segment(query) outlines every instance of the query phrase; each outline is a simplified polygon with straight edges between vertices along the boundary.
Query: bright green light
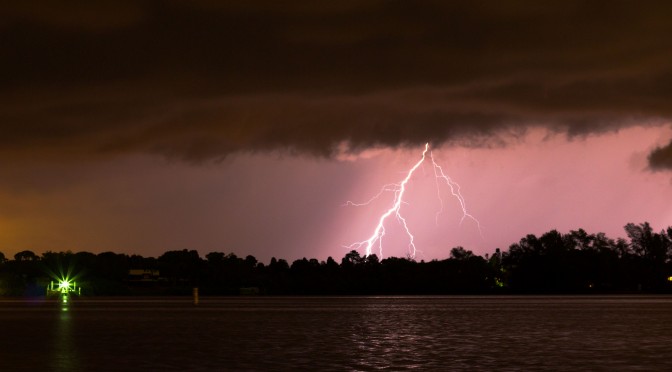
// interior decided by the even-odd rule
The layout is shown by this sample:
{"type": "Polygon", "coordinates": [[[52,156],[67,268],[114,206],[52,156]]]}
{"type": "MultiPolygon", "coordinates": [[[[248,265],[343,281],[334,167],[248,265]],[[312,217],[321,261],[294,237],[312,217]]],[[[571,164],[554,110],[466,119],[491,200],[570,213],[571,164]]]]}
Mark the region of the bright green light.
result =
{"type": "MultiPolygon", "coordinates": [[[[78,276],[71,276],[69,271],[67,275],[63,275],[57,276],[52,274],[53,279],[48,286],[47,284],[46,293],[48,296],[57,295],[66,297],[73,293],[77,295],[81,294],[81,288],[77,286],[76,277],[78,276]]],[[[63,302],[67,302],[67,299],[64,298],[63,302]]]]}

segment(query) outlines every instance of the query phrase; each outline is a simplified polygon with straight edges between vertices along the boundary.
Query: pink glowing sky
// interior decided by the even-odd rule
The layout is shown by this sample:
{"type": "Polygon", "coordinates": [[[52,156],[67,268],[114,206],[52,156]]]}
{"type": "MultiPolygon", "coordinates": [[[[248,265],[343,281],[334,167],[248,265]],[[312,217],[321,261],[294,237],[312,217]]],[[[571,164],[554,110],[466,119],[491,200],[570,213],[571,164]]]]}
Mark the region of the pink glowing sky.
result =
{"type": "MultiPolygon", "coordinates": [[[[263,154],[234,156],[220,163],[195,165],[148,156],[127,157],[99,163],[42,167],[7,170],[19,187],[2,191],[3,212],[0,225],[0,243],[6,255],[19,250],[65,250],[112,251],[156,256],[173,249],[197,249],[203,255],[211,251],[233,252],[240,256],[251,254],[266,263],[273,256],[286,259],[342,257],[348,250],[342,246],[370,236],[381,213],[392,204],[390,192],[366,207],[343,207],[345,201],[365,202],[386,184],[401,181],[409,167],[419,159],[422,149],[412,150],[376,150],[346,159],[321,159],[263,154]],[[43,180],[52,178],[60,174],[60,182],[43,188],[43,180]]],[[[469,212],[481,221],[482,237],[474,223],[467,219],[460,225],[461,212],[445,187],[441,189],[446,211],[435,220],[439,208],[432,168],[426,162],[409,182],[406,202],[402,207],[421,253],[417,259],[446,258],[451,248],[460,245],[479,254],[492,253],[496,247],[506,248],[528,233],[540,234],[554,228],[562,232],[582,228],[590,232],[604,232],[612,238],[623,236],[624,223],[649,221],[657,230],[672,224],[672,175],[647,171],[646,156],[653,146],[672,138],[672,129],[665,127],[634,128],[569,141],[559,134],[546,139],[542,130],[535,130],[516,143],[494,149],[454,147],[433,149],[435,159],[461,187],[469,212]]],[[[388,220],[384,256],[406,256],[408,243],[399,224],[394,219],[388,220]]]]}
{"type": "MultiPolygon", "coordinates": [[[[420,259],[444,258],[458,245],[482,254],[507,247],[529,233],[582,228],[619,238],[626,223],[649,221],[657,230],[672,225],[672,22],[672,2],[591,2],[571,0],[544,3],[528,0],[499,2],[449,1],[246,1],[242,2],[121,0],[68,4],[31,0],[2,5],[0,68],[4,73],[0,90],[0,252],[11,258],[17,251],[110,251],[157,256],[168,250],[192,249],[251,255],[266,263],[272,256],[285,259],[343,257],[349,244],[367,239],[392,200],[390,192],[366,207],[342,207],[348,201],[365,202],[386,184],[400,182],[429,141],[436,160],[461,187],[469,212],[482,223],[482,235],[470,219],[460,224],[460,211],[443,186],[444,213],[435,218],[439,207],[433,170],[426,163],[410,181],[402,210],[416,239],[420,259]]],[[[394,219],[388,222],[383,256],[406,256],[408,242],[394,219]]]]}

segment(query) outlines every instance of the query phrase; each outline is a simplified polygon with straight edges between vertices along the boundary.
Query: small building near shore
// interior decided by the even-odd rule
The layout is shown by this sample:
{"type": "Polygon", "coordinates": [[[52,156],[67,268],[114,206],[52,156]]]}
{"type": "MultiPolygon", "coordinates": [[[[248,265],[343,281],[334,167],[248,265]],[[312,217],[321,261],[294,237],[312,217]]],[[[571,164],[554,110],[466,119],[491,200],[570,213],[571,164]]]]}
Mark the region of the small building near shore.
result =
{"type": "Polygon", "coordinates": [[[242,295],[259,295],[260,291],[258,287],[241,287],[243,288],[239,288],[239,294],[242,295]]]}
{"type": "Polygon", "coordinates": [[[160,278],[160,274],[159,270],[145,269],[130,269],[128,275],[128,283],[150,283],[159,282],[160,278]]]}

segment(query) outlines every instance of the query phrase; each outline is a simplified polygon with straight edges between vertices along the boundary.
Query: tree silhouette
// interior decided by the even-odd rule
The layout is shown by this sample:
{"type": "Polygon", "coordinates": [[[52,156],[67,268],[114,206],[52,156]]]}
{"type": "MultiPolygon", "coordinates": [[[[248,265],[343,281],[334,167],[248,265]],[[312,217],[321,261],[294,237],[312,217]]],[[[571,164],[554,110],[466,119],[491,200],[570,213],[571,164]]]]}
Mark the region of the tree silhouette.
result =
{"type": "Polygon", "coordinates": [[[18,252],[11,261],[0,255],[0,280],[4,295],[37,294],[50,278],[74,270],[83,283],[83,291],[91,295],[140,294],[191,294],[191,287],[198,286],[204,295],[237,295],[243,293],[257,293],[275,295],[461,294],[492,293],[630,293],[635,292],[672,293],[672,282],[667,280],[672,274],[672,226],[656,233],[647,222],[639,224],[629,223],[624,226],[628,239],[611,239],[602,233],[592,234],[580,229],[564,234],[554,229],[539,236],[528,234],[505,250],[496,249],[492,255],[480,256],[460,246],[450,249],[448,259],[417,262],[407,257],[391,257],[381,260],[374,254],[364,256],[354,250],[346,253],[339,263],[331,257],[321,262],[314,258],[300,258],[290,264],[284,259],[272,258],[267,266],[251,255],[241,258],[232,253],[210,252],[202,260],[196,250],[167,251],[157,258],[104,252],[96,255],[88,252],[45,252],[41,257],[30,251],[18,252]],[[141,288],[129,280],[129,269],[143,269],[160,270],[160,279],[151,287],[141,288]]]}
{"type": "Polygon", "coordinates": [[[636,272],[640,274],[641,278],[640,285],[648,289],[660,289],[665,283],[665,279],[669,274],[669,262],[671,257],[672,247],[672,240],[666,231],[664,230],[659,233],[655,233],[648,222],[637,225],[630,223],[626,224],[624,228],[630,240],[630,246],[635,255],[631,260],[636,268],[636,272]]]}
{"type": "Polygon", "coordinates": [[[15,254],[14,257],[15,261],[35,261],[39,259],[39,257],[33,252],[29,250],[25,250],[15,254]]]}

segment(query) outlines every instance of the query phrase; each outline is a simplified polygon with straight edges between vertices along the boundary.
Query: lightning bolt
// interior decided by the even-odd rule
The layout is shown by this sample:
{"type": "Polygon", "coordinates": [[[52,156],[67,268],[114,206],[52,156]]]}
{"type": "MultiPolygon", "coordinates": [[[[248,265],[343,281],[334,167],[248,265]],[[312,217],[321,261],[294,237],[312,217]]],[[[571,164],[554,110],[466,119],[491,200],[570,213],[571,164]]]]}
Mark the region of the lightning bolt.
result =
{"type": "Polygon", "coordinates": [[[480,222],[472,215],[467,210],[465,201],[460,191],[460,185],[454,181],[444,173],[442,167],[436,163],[431,152],[430,155],[437,183],[437,195],[440,202],[440,209],[437,213],[436,218],[438,225],[438,217],[443,211],[443,203],[438,186],[439,180],[444,180],[450,189],[452,195],[458,200],[462,210],[463,215],[460,221],[460,226],[467,217],[474,221],[477,225],[479,232],[482,238],[482,232],[480,222]]]}
{"type": "Polygon", "coordinates": [[[348,201],[344,204],[341,206],[363,206],[368,205],[380,197],[384,192],[388,192],[392,191],[397,192],[399,187],[399,184],[385,184],[381,189],[378,194],[377,194],[367,201],[363,203],[355,203],[351,201],[348,201]]]}
{"type": "Polygon", "coordinates": [[[464,221],[465,218],[469,218],[476,222],[480,233],[481,231],[480,223],[475,217],[468,213],[465,201],[460,191],[460,186],[444,173],[443,169],[436,162],[431,151],[429,151],[429,143],[426,143],[420,160],[407,172],[406,176],[400,183],[388,184],[384,185],[378,193],[366,202],[362,203],[346,202],[343,206],[364,206],[369,204],[380,197],[384,192],[394,192],[394,197],[392,206],[384,213],[380,217],[372,235],[366,240],[353,243],[344,247],[350,249],[359,249],[365,246],[365,251],[367,256],[371,255],[374,247],[377,247],[380,257],[383,258],[383,238],[386,232],[385,227],[385,221],[393,215],[403,227],[409,240],[408,248],[410,257],[414,259],[418,251],[414,241],[415,237],[411,232],[405,219],[401,213],[401,206],[406,203],[404,199],[407,184],[415,172],[427,158],[427,153],[429,152],[437,187],[437,195],[440,202],[440,209],[436,215],[436,220],[438,225],[438,217],[443,211],[443,200],[440,194],[439,184],[441,180],[445,181],[450,189],[452,195],[457,199],[460,204],[463,214],[460,224],[464,221]]]}

